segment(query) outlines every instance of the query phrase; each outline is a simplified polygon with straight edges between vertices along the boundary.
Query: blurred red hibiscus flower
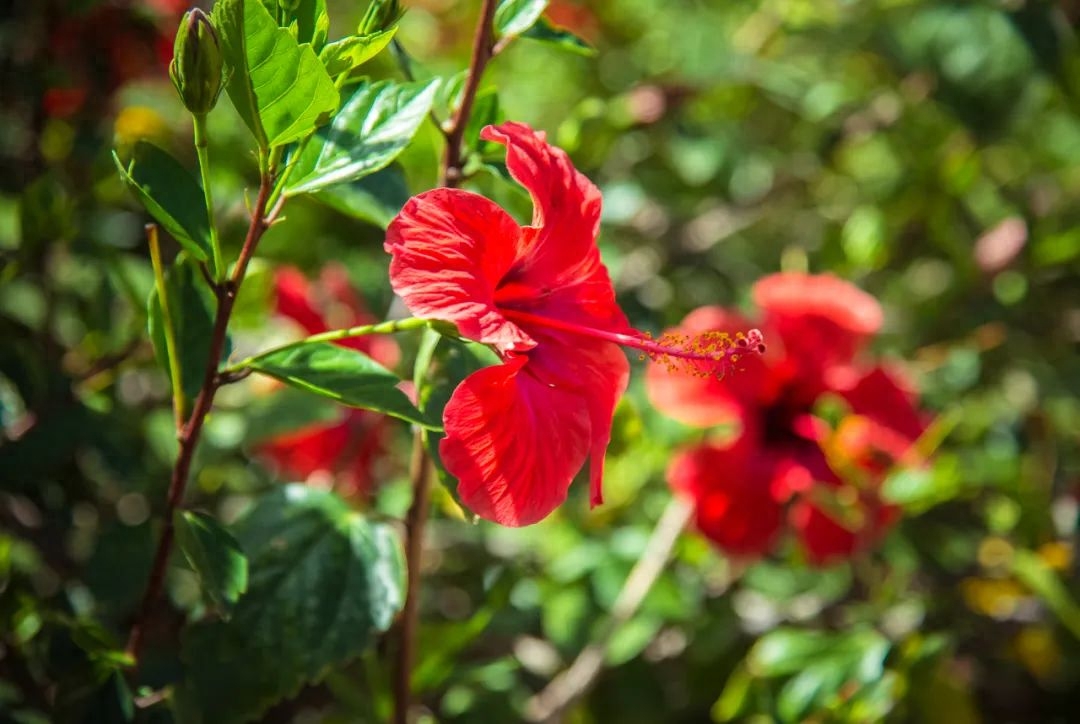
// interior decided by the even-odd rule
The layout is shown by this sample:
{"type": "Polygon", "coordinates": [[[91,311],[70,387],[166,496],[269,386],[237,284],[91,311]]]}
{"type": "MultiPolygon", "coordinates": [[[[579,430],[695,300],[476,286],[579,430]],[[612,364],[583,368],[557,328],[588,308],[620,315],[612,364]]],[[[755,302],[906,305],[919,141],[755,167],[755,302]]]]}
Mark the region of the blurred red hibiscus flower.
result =
{"type": "Polygon", "coordinates": [[[464,337],[495,347],[503,362],[468,376],[455,390],[444,411],[445,438],[440,442],[440,454],[447,470],[459,480],[459,498],[476,514],[504,525],[519,526],[539,522],[565,500],[571,480],[589,457],[592,505],[602,503],[602,469],[614,408],[628,381],[629,365],[619,345],[632,347],[669,364],[707,365],[711,372],[721,372],[761,343],[760,332],[734,336],[711,332],[695,336],[673,335],[655,341],[631,328],[617,304],[612,284],[597,247],[601,205],[600,191],[574,167],[566,153],[546,143],[544,135],[521,123],[510,122],[484,128],[482,138],[507,146],[506,164],[510,175],[529,191],[534,205],[532,225],[521,226],[495,202],[464,190],[441,188],[413,197],[389,226],[385,247],[392,256],[390,276],[392,286],[415,316],[453,322],[464,337]]]}
{"type": "MultiPolygon", "coordinates": [[[[811,564],[822,565],[845,559],[877,542],[897,519],[900,510],[880,499],[879,487],[885,473],[894,465],[918,463],[914,444],[926,427],[907,386],[897,372],[861,361],[863,349],[882,324],[883,314],[877,301],[851,284],[829,275],[777,274],[761,279],[753,288],[753,298],[761,313],[760,325],[771,344],[765,356],[744,358],[740,385],[723,385],[713,378],[668,372],[653,363],[647,373],[647,389],[656,408],[687,424],[704,427],[729,426],[733,432],[725,439],[711,440],[678,453],[669,467],[668,478],[673,490],[694,500],[698,529],[723,549],[736,555],[757,556],[770,552],[786,525],[795,533],[811,564]],[[818,414],[818,405],[829,396],[847,409],[835,430],[818,414]]],[[[743,328],[751,323],[734,312],[713,306],[692,311],[677,330],[683,334],[743,328]]]]}
{"type": "MultiPolygon", "coordinates": [[[[362,494],[370,493],[373,486],[373,466],[385,450],[390,430],[386,416],[366,410],[342,407],[338,419],[328,423],[318,423],[277,437],[259,446],[260,452],[272,461],[283,474],[306,480],[328,477],[336,487],[362,494]]],[[[316,284],[311,284],[299,269],[288,267],[280,268],[275,275],[275,313],[295,323],[307,336],[330,330],[376,322],[349,283],[345,270],[339,264],[324,267],[316,284]]],[[[384,336],[365,336],[341,340],[338,344],[364,352],[385,366],[392,367],[398,362],[399,351],[395,340],[384,336]]]]}

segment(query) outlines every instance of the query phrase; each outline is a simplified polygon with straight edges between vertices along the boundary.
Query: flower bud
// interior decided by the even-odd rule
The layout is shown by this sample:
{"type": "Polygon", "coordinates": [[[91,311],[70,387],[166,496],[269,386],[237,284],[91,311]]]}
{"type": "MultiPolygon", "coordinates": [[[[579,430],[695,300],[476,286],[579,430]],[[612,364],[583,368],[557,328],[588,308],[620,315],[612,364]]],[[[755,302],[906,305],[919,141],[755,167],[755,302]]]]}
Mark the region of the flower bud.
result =
{"type": "Polygon", "coordinates": [[[358,35],[363,36],[389,29],[399,20],[403,12],[398,0],[372,0],[369,5],[358,27],[358,35]]]}
{"type": "Polygon", "coordinates": [[[205,115],[215,106],[223,86],[223,57],[218,36],[208,16],[201,10],[196,8],[185,13],[176,35],[173,58],[169,68],[170,76],[186,108],[195,115],[205,115]]]}

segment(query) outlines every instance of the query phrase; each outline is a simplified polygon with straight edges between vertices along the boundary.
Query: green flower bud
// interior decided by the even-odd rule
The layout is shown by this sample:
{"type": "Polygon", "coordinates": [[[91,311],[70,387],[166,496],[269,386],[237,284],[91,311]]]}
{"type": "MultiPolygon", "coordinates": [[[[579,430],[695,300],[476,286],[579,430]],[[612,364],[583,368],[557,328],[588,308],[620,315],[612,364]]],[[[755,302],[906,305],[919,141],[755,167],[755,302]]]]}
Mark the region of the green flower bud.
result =
{"type": "Polygon", "coordinates": [[[218,36],[208,16],[201,10],[196,8],[187,12],[183,17],[175,39],[173,58],[169,68],[170,76],[186,108],[195,115],[205,115],[215,106],[223,86],[223,57],[218,36]]]}
{"type": "Polygon", "coordinates": [[[372,0],[367,9],[358,27],[358,35],[363,36],[389,29],[399,20],[403,12],[398,0],[372,0]]]}

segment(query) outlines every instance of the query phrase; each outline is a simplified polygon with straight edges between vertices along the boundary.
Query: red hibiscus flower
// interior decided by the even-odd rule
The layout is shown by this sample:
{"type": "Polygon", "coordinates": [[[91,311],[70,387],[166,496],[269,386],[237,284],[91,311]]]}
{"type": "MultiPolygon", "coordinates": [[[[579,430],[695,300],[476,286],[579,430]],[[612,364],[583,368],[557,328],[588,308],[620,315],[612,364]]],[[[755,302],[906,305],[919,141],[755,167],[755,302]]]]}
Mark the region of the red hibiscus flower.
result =
{"type": "Polygon", "coordinates": [[[760,332],[734,336],[712,333],[691,337],[679,335],[653,340],[631,328],[616,302],[612,285],[597,248],[601,203],[599,190],[573,167],[569,157],[523,123],[508,123],[483,129],[482,138],[507,146],[507,169],[530,192],[534,207],[532,225],[520,226],[507,212],[483,196],[457,189],[436,189],[412,198],[389,226],[385,247],[392,256],[390,276],[392,286],[415,316],[452,322],[464,337],[493,346],[503,363],[476,372],[458,385],[444,411],[445,436],[439,450],[447,470],[459,480],[459,498],[478,515],[508,526],[528,525],[544,518],[564,500],[573,477],[590,457],[591,503],[600,504],[603,457],[609,440],[613,408],[627,385],[629,367],[620,345],[636,348],[654,359],[708,365],[711,372],[721,372],[761,342],[760,332]]]}
{"type": "MultiPolygon", "coordinates": [[[[370,411],[343,407],[337,421],[312,425],[278,437],[261,446],[260,450],[286,475],[307,479],[321,475],[329,476],[339,485],[357,492],[371,491],[373,466],[385,450],[389,428],[385,417],[370,411]]],[[[278,270],[275,278],[275,312],[294,322],[307,336],[334,329],[371,323],[375,321],[351,287],[344,269],[335,265],[329,265],[322,270],[318,284],[312,286],[298,269],[287,267],[278,270]]],[[[395,366],[399,353],[396,343],[389,337],[375,336],[343,339],[338,344],[362,351],[386,366],[395,366]]]]}
{"type": "MultiPolygon", "coordinates": [[[[848,283],[828,275],[776,274],[758,281],[752,295],[762,312],[761,327],[770,340],[769,352],[761,357],[747,357],[739,386],[720,385],[715,379],[666,371],[654,363],[648,371],[647,386],[651,400],[660,410],[689,425],[730,427],[728,439],[708,442],[677,454],[667,476],[674,490],[695,500],[698,529],[726,551],[752,557],[769,552],[787,524],[795,533],[812,564],[825,564],[848,557],[876,543],[898,517],[898,509],[881,501],[877,489],[884,475],[893,465],[916,463],[914,443],[926,428],[909,392],[896,374],[880,366],[864,366],[858,358],[883,321],[880,306],[873,298],[848,283]],[[849,412],[834,431],[814,410],[825,394],[846,403],[849,412]]],[[[713,306],[691,312],[679,329],[684,334],[739,328],[750,324],[737,314],[713,306]]]]}

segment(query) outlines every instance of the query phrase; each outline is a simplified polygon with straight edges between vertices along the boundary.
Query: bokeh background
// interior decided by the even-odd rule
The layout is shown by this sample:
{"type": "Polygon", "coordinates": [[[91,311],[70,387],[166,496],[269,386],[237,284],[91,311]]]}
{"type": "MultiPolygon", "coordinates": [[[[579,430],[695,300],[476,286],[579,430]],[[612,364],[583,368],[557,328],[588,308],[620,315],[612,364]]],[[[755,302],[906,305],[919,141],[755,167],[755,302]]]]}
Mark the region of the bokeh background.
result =
{"type": "MultiPolygon", "coordinates": [[[[827,567],[811,566],[791,540],[759,561],[727,556],[689,530],[635,616],[614,632],[595,688],[566,715],[570,722],[845,721],[1074,722],[1080,702],[1080,613],[1075,556],[1080,424],[1080,55],[1076,40],[1080,6],[1072,2],[555,0],[546,17],[593,45],[595,55],[521,38],[499,54],[481,86],[480,111],[542,128],[604,192],[602,250],[626,313],[638,328],[660,331],[702,304],[748,309],[754,280],[777,271],[832,272],[880,299],[886,319],[872,351],[904,369],[944,436],[926,465],[893,491],[904,512],[880,545],[827,567]]],[[[88,666],[87,636],[121,636],[142,588],[175,449],[168,389],[145,332],[145,302],[153,283],[139,212],[119,182],[109,152],[149,138],[194,166],[189,125],[164,72],[182,2],[51,1],[5,4],[0,15],[0,714],[45,722],[58,686],[88,666]]],[[[672,496],[664,477],[672,452],[702,436],[651,408],[637,361],[630,391],[617,411],[603,506],[589,512],[585,485],[575,485],[568,503],[540,525],[516,530],[466,520],[447,490],[436,491],[426,567],[418,688],[434,721],[505,722],[523,719],[530,698],[601,632],[618,592],[672,496]]],[[[237,311],[233,342],[239,353],[294,338],[303,330],[280,306],[280,269],[290,267],[316,285],[309,297],[331,327],[394,312],[382,230],[407,197],[434,185],[442,141],[429,123],[398,162],[343,198],[297,201],[266,237],[237,311]]],[[[361,507],[399,518],[408,504],[408,431],[399,423],[356,423],[375,447],[359,457],[337,447],[306,468],[287,455],[298,434],[350,422],[328,404],[253,381],[223,390],[200,449],[189,500],[230,520],[255,493],[302,476],[312,485],[335,485],[361,507]]],[[[267,721],[381,721],[388,709],[386,660],[378,649],[269,713],[267,721]]],[[[398,38],[417,78],[456,76],[466,65],[478,2],[409,1],[398,38]]],[[[225,103],[209,117],[214,180],[227,245],[237,246],[246,218],[244,191],[258,179],[243,126],[225,103]]],[[[528,199],[490,164],[476,163],[471,185],[528,218],[528,199]]],[[[168,582],[173,611],[153,637],[165,641],[199,600],[194,577],[178,568],[168,582]]],[[[163,684],[176,674],[175,653],[150,644],[144,669],[163,684]]],[[[331,2],[332,38],[360,20],[364,3],[331,2]]],[[[417,342],[404,337],[378,354],[407,370],[417,342]]],[[[374,77],[403,77],[393,53],[367,66],[374,77]]]]}

